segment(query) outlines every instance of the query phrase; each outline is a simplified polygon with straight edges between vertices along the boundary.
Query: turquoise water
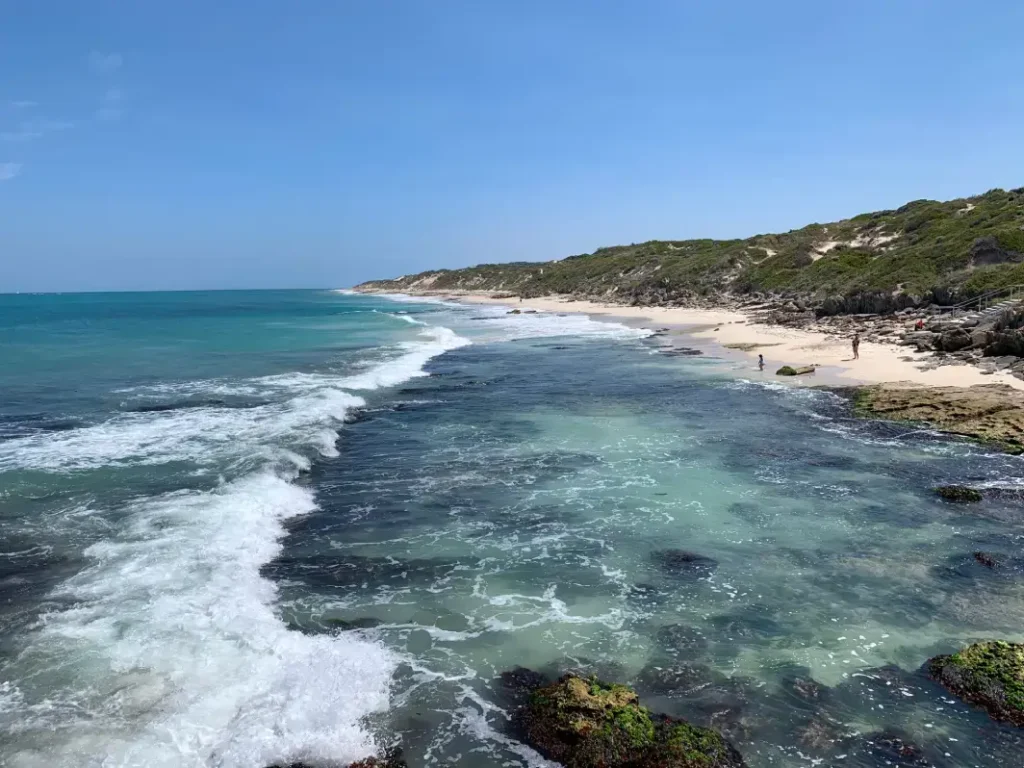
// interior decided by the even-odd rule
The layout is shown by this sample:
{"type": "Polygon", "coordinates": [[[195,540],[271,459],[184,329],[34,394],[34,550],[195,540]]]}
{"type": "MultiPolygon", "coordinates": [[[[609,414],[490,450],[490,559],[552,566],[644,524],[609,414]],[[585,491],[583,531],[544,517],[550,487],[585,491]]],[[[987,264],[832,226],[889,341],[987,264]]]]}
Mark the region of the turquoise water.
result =
{"type": "Polygon", "coordinates": [[[321,291],[1,297],[0,448],[0,649],[0,764],[18,766],[262,766],[289,760],[336,766],[399,740],[412,767],[544,765],[508,728],[509,697],[496,678],[518,664],[553,675],[574,668],[636,685],[650,707],[722,729],[753,766],[1023,765],[1019,734],[948,698],[916,671],[928,657],[979,637],[1021,638],[1024,615],[1020,504],[1012,492],[968,508],[944,504],[929,491],[936,483],[962,481],[1011,488],[1021,486],[1022,462],[922,431],[852,420],[841,397],[749,381],[707,358],[669,356],[641,332],[575,317],[505,314],[503,310],[321,291]],[[1007,566],[991,572],[972,559],[976,549],[1001,555],[1007,566]],[[919,763],[892,751],[896,734],[920,747],[919,763]]]}

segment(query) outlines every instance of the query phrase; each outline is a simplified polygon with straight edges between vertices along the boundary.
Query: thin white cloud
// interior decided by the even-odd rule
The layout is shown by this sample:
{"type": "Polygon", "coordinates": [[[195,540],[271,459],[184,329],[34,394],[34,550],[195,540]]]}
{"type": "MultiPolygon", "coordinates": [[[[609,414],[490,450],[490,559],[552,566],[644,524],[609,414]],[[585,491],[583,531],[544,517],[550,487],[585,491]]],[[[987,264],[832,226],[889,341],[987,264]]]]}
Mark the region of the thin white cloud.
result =
{"type": "Polygon", "coordinates": [[[104,53],[97,51],[92,51],[89,55],[88,59],[90,68],[94,73],[101,74],[111,74],[120,68],[123,62],[122,56],[118,53],[104,53]]]}
{"type": "Polygon", "coordinates": [[[17,100],[9,102],[9,106],[13,109],[17,110],[28,109],[38,106],[37,102],[29,100],[17,100]]]}
{"type": "Polygon", "coordinates": [[[0,181],[8,181],[18,176],[22,168],[22,163],[5,162],[0,164],[0,181]]]}
{"type": "Polygon", "coordinates": [[[16,129],[0,132],[0,141],[31,141],[42,137],[46,134],[66,130],[74,126],[72,122],[44,119],[23,121],[16,129]]]}

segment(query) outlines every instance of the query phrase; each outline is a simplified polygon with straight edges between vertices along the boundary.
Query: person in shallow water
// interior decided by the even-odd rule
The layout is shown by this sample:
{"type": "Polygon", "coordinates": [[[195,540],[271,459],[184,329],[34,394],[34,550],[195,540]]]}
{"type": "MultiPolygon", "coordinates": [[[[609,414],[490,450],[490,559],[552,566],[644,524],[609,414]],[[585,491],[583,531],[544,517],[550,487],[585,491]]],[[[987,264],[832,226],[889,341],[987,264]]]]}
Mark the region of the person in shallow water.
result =
{"type": "Polygon", "coordinates": [[[758,367],[760,371],[763,371],[765,366],[765,362],[763,356],[763,354],[759,354],[758,357],[758,367]]]}
{"type": "Polygon", "coordinates": [[[853,359],[859,359],[859,350],[860,340],[859,333],[855,333],[852,341],[853,359]]]}

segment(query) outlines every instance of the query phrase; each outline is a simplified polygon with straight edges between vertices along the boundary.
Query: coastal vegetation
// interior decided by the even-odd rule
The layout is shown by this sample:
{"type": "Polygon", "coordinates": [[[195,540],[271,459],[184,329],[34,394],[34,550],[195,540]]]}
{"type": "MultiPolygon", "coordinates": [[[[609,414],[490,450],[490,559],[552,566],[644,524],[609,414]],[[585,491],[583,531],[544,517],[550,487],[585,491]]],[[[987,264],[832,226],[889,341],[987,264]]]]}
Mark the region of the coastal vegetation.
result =
{"type": "Polygon", "coordinates": [[[456,270],[436,270],[363,284],[369,290],[487,291],[526,297],[560,294],[637,305],[663,305],[702,299],[766,294],[804,297],[823,313],[882,312],[928,302],[948,304],[1000,288],[1024,283],[1024,187],[1008,191],[995,189],[978,196],[944,202],[917,200],[894,210],[879,211],[828,224],[812,224],[790,232],[730,240],[655,241],[608,247],[554,261],[487,264],[456,270]]]}

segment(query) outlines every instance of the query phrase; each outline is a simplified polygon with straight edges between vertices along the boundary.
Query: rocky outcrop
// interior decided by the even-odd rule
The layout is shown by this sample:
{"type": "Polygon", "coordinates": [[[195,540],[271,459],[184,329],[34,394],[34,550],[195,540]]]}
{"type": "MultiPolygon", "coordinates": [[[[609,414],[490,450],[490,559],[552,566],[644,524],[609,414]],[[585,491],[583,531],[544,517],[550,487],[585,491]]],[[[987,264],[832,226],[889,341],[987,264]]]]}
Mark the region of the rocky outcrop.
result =
{"type": "Polygon", "coordinates": [[[926,664],[928,674],[952,693],[966,701],[985,710],[992,718],[1024,727],[1024,644],[995,641],[973,644],[951,655],[937,656],[926,664]]]}
{"type": "Polygon", "coordinates": [[[938,339],[938,335],[930,331],[914,331],[916,332],[904,334],[901,344],[916,347],[917,351],[922,352],[937,350],[936,344],[938,339]]]}
{"type": "Polygon", "coordinates": [[[986,266],[1011,262],[1019,262],[1024,260],[1024,254],[1002,247],[995,236],[978,237],[972,245],[970,251],[971,263],[975,266],[986,266]]]}
{"type": "Polygon", "coordinates": [[[628,687],[567,675],[554,684],[534,690],[528,704],[514,713],[513,724],[520,737],[545,757],[569,768],[710,768],[744,768],[745,763],[733,746],[714,730],[693,726],[685,721],[651,713],[640,704],[637,694],[628,687]]]}
{"type": "Polygon", "coordinates": [[[970,347],[972,343],[972,336],[965,329],[959,328],[940,333],[934,343],[935,349],[946,352],[955,352],[970,347]]]}
{"type": "Polygon", "coordinates": [[[1024,357],[1024,330],[1018,329],[1001,331],[993,331],[986,333],[984,337],[979,336],[979,341],[983,341],[984,356],[1003,356],[1024,357]]]}
{"type": "Polygon", "coordinates": [[[840,296],[831,296],[824,299],[815,311],[818,316],[861,314],[891,314],[907,308],[918,306],[923,301],[932,297],[921,298],[898,292],[877,291],[879,292],[863,292],[840,296]]]}
{"type": "Polygon", "coordinates": [[[802,366],[794,367],[786,365],[781,367],[776,371],[776,375],[783,376],[794,376],[814,373],[815,369],[815,366],[802,366]]]}
{"type": "Polygon", "coordinates": [[[858,414],[867,417],[926,424],[943,431],[977,439],[999,449],[1012,453],[1021,453],[1024,449],[1024,393],[1005,385],[986,385],[967,388],[947,387],[910,387],[895,384],[860,388],[855,395],[855,409],[858,414]]]}
{"type": "Polygon", "coordinates": [[[977,490],[969,487],[956,485],[939,486],[935,490],[938,495],[947,501],[958,503],[968,503],[982,501],[983,495],[977,490]]]}

